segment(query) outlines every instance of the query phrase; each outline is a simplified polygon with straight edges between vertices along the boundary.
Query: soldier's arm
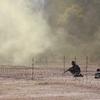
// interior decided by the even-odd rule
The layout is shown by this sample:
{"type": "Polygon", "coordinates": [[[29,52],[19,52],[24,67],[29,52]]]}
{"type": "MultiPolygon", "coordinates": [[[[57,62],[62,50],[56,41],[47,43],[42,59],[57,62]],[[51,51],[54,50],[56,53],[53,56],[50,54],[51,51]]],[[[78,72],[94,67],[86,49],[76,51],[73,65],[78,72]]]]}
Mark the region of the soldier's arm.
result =
{"type": "Polygon", "coordinates": [[[64,73],[68,72],[68,70],[65,70],[64,73]]]}
{"type": "Polygon", "coordinates": [[[71,70],[73,68],[70,68],[66,70],[63,72],[65,73],[71,70]]]}

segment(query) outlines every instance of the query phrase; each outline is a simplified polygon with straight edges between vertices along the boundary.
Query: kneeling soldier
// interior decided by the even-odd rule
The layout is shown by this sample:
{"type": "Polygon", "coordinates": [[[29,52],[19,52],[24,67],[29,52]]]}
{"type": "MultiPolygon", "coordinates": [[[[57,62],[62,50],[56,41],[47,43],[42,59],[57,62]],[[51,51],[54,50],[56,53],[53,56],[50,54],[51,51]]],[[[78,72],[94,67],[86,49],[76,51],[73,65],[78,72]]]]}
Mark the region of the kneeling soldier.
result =
{"type": "Polygon", "coordinates": [[[63,73],[70,71],[69,72],[75,77],[83,77],[82,73],[81,75],[81,70],[79,66],[80,65],[77,65],[75,61],[72,61],[72,67],[71,67],[63,73]]]}
{"type": "Polygon", "coordinates": [[[95,72],[95,77],[96,79],[100,78],[100,69],[97,69],[96,74],[95,72]]]}

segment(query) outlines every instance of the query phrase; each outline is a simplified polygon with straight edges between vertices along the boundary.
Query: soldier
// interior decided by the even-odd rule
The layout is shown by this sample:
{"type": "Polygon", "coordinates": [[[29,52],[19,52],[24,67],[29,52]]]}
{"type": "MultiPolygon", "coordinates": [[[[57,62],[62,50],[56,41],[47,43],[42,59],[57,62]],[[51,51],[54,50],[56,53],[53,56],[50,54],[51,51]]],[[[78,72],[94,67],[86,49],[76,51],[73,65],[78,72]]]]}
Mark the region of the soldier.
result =
{"type": "Polygon", "coordinates": [[[72,67],[71,67],[63,73],[70,71],[68,72],[71,72],[74,77],[83,77],[82,73],[81,75],[81,70],[79,66],[80,65],[77,65],[75,61],[72,61],[72,67]]]}
{"type": "Polygon", "coordinates": [[[95,72],[95,77],[96,79],[100,79],[100,69],[97,69],[96,74],[95,72]]]}

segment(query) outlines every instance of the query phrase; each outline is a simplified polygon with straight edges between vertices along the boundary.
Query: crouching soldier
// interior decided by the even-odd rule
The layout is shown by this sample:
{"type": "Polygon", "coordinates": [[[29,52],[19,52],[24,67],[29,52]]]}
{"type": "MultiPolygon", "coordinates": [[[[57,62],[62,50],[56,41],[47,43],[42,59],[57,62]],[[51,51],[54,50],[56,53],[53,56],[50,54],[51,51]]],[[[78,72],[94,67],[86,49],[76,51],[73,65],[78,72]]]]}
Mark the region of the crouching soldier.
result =
{"type": "Polygon", "coordinates": [[[72,67],[71,67],[64,72],[64,73],[69,71],[74,77],[83,77],[82,73],[81,75],[81,70],[79,66],[80,65],[77,65],[75,61],[72,61],[72,67]]]}
{"type": "Polygon", "coordinates": [[[97,69],[96,74],[95,72],[95,77],[96,79],[100,79],[100,69],[97,69]]]}

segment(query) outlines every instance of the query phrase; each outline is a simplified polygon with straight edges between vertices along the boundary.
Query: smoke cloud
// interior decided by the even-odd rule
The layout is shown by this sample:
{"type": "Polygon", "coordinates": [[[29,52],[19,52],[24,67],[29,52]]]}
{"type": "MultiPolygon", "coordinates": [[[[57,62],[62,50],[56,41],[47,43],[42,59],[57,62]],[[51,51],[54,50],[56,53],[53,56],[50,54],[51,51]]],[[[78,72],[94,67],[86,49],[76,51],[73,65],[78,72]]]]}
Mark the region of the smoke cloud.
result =
{"type": "Polygon", "coordinates": [[[30,59],[34,56],[40,53],[41,53],[49,47],[50,47],[50,40],[48,35],[50,31],[50,29],[43,15],[42,9],[44,2],[43,2],[44,0],[7,0],[1,0],[0,3],[0,64],[25,64],[29,63],[30,59]]]}
{"type": "Polygon", "coordinates": [[[70,56],[79,56],[81,55],[90,56],[91,59],[95,60],[99,60],[100,56],[100,12],[100,1],[98,0],[48,0],[45,12],[46,12],[47,16],[47,18],[48,22],[52,29],[52,35],[54,39],[54,47],[52,51],[56,51],[57,54],[60,54],[70,56]]]}
{"type": "Polygon", "coordinates": [[[44,55],[51,54],[71,56],[90,56],[91,60],[99,61],[100,57],[100,0],[3,0],[1,1],[0,2],[0,63],[15,64],[24,64],[29,63],[30,60],[33,56],[42,54],[44,55]]]}

